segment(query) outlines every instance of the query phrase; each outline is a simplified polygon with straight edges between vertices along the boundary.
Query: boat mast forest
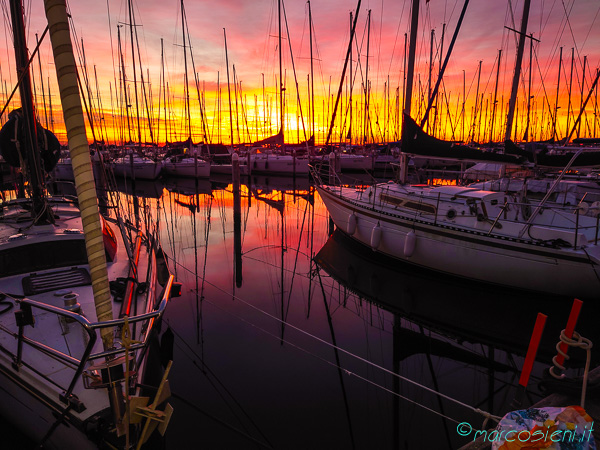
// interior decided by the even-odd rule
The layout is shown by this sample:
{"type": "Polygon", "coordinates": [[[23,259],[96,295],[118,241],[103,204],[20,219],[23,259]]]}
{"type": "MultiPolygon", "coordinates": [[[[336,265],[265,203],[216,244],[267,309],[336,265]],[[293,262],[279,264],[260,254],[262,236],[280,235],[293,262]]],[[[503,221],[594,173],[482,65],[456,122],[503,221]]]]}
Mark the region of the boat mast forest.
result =
{"type": "MultiPolygon", "coordinates": [[[[133,0],[121,12],[109,2],[103,8],[111,44],[112,61],[96,62],[95,42],[74,39],[82,72],[91,143],[95,139],[116,146],[132,141],[162,146],[167,142],[183,141],[191,135],[193,142],[228,143],[233,127],[236,144],[260,141],[283,130],[286,143],[301,143],[313,135],[317,146],[329,142],[368,145],[398,141],[402,122],[402,106],[406,101],[408,32],[411,20],[408,6],[382,4],[380,11],[360,12],[360,4],[346,5],[351,15],[351,27],[340,10],[339,21],[331,24],[345,36],[335,58],[323,59],[333,52],[324,46],[323,11],[308,2],[302,6],[273,1],[259,22],[253,22],[254,40],[261,35],[258,25],[268,19],[261,57],[249,64],[242,58],[242,42],[236,29],[228,29],[229,62],[234,68],[230,83],[231,107],[222,95],[226,58],[222,42],[222,30],[227,24],[211,30],[196,26],[199,5],[184,5],[177,1],[178,18],[173,17],[173,30],[181,22],[180,39],[161,47],[161,39],[150,39],[146,12],[133,0]],[[171,62],[182,57],[192,65],[193,74],[171,62]],[[189,103],[190,90],[194,85],[198,101],[189,103]],[[219,46],[206,46],[218,34],[219,46]],[[206,37],[197,37],[199,27],[207,31],[206,37]]],[[[514,19],[518,6],[509,1],[505,7],[507,20],[496,44],[501,49],[482,53],[459,39],[452,54],[460,56],[460,67],[452,57],[445,71],[441,69],[448,47],[448,30],[456,28],[463,2],[456,2],[451,9],[440,14],[429,2],[421,2],[417,13],[425,23],[415,55],[416,75],[412,99],[417,123],[432,109],[426,132],[441,139],[474,143],[503,142],[508,132],[516,143],[569,138],[595,138],[599,129],[597,93],[593,86],[597,73],[595,55],[584,54],[598,40],[589,23],[583,23],[568,40],[565,36],[581,6],[565,10],[533,8],[530,23],[552,24],[552,31],[557,30],[558,39],[549,34],[551,26],[539,27],[520,39],[514,19]],[[516,78],[512,69],[516,53],[523,59],[523,72],[516,78]],[[589,92],[590,97],[577,126],[573,126],[589,92]],[[428,107],[434,83],[439,85],[438,95],[428,107]],[[576,42],[581,32],[583,44],[576,42]]],[[[56,87],[45,73],[48,47],[42,44],[35,75],[34,96],[38,109],[49,111],[49,124],[56,123],[57,102],[48,108],[56,87]]],[[[1,96],[6,102],[12,75],[6,62],[1,68],[1,96]]],[[[480,6],[470,5],[463,25],[465,36],[474,31],[469,15],[480,6]]],[[[59,129],[57,135],[64,143],[64,131],[59,129]]]]}

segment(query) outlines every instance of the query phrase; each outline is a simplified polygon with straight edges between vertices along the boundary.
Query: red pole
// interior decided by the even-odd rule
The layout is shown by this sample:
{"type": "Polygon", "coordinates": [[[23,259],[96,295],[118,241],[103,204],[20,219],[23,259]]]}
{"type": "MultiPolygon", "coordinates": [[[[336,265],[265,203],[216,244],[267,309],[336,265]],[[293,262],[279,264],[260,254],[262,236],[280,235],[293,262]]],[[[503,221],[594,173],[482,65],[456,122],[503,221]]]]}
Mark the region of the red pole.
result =
{"type": "MultiPolygon", "coordinates": [[[[578,318],[583,302],[578,299],[574,299],[572,307],[565,330],[565,336],[570,339],[572,338],[578,318]]],[[[555,360],[558,365],[563,366],[565,358],[562,353],[558,353],[555,360]]],[[[562,341],[559,347],[562,352],[566,354],[568,350],[568,345],[562,341]]]]}
{"type": "Polygon", "coordinates": [[[536,321],[530,341],[529,346],[523,366],[520,378],[519,383],[524,389],[527,386],[539,345],[541,339],[547,316],[541,313],[538,313],[536,321]]]}

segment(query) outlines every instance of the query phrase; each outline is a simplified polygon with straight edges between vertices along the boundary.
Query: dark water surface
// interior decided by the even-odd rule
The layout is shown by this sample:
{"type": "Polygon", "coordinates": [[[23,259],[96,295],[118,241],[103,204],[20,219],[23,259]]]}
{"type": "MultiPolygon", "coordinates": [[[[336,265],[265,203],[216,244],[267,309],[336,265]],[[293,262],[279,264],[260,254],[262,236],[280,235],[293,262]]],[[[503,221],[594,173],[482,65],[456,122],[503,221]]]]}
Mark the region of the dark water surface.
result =
{"type": "MultiPolygon", "coordinates": [[[[148,205],[158,204],[162,243],[171,258],[171,268],[184,285],[182,297],[173,300],[164,319],[175,335],[174,362],[170,377],[174,414],[166,436],[167,448],[245,449],[250,448],[300,449],[434,449],[457,448],[473,438],[458,436],[457,423],[466,422],[479,429],[484,419],[473,407],[502,416],[510,407],[537,312],[549,315],[527,403],[542,398],[536,383],[553,356],[560,329],[565,327],[572,299],[555,299],[508,291],[416,270],[362,247],[337,230],[332,236],[326,209],[308,181],[253,177],[251,184],[243,181],[237,217],[234,208],[235,198],[228,177],[213,181],[167,180],[148,186],[148,205]],[[449,398],[439,398],[432,391],[438,391],[449,398]]],[[[592,305],[585,303],[577,330],[594,341],[596,314],[592,305]]]]}

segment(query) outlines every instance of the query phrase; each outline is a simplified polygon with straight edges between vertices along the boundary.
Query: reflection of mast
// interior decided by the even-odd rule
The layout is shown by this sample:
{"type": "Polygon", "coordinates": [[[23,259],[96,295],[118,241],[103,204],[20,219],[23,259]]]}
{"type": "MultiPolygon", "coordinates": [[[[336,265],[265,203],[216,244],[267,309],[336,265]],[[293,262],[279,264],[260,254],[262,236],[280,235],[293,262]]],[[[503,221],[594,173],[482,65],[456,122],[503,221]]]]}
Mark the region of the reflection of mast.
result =
{"type": "MultiPolygon", "coordinates": [[[[356,448],[353,434],[353,430],[345,387],[341,364],[340,361],[332,320],[327,302],[327,296],[324,289],[319,269],[317,267],[317,272],[320,284],[330,332],[336,361],[336,366],[338,370],[346,412],[351,442],[352,442],[352,449],[356,448]]],[[[396,425],[400,422],[396,421],[396,425]]],[[[399,449],[399,446],[394,447],[399,449]]],[[[397,377],[393,378],[397,380],[397,377]]]]}
{"type": "Polygon", "coordinates": [[[234,261],[235,283],[238,288],[242,286],[242,268],[241,235],[241,206],[240,183],[239,156],[235,152],[232,156],[233,197],[234,205],[234,261]]]}
{"type": "Polygon", "coordinates": [[[286,319],[284,312],[284,234],[285,230],[283,209],[280,210],[281,216],[281,277],[280,281],[281,295],[281,345],[283,345],[284,331],[285,327],[286,319]]]}
{"type": "MultiPolygon", "coordinates": [[[[431,352],[427,352],[425,353],[427,361],[435,391],[440,392],[437,376],[434,370],[432,361],[431,356],[431,352]]],[[[442,399],[439,395],[437,399],[440,411],[442,415],[442,420],[445,433],[448,444],[451,448],[451,441],[447,424],[447,420],[445,417],[442,399]]],[[[419,325],[420,330],[422,335],[425,337],[423,326],[419,325]]]]}
{"type": "Polygon", "coordinates": [[[201,322],[201,311],[202,301],[204,298],[204,292],[206,276],[206,269],[208,249],[209,236],[210,232],[211,221],[212,203],[213,197],[212,192],[209,198],[209,202],[207,208],[207,213],[205,229],[205,246],[204,259],[202,279],[202,283],[200,295],[200,306],[198,309],[198,343],[202,342],[200,328],[201,322]]]}
{"type": "MultiPolygon", "coordinates": [[[[195,201],[195,205],[192,209],[192,216],[191,214],[192,225],[194,256],[195,291],[196,305],[196,320],[197,342],[199,345],[200,341],[200,311],[199,292],[198,259],[197,232],[196,213],[199,209],[199,198],[198,189],[197,178],[195,179],[196,183],[196,194],[194,197],[195,201]]],[[[206,257],[205,260],[206,263],[206,257]]]]}
{"type": "MultiPolygon", "coordinates": [[[[399,377],[394,376],[392,381],[393,385],[393,391],[395,394],[393,400],[393,420],[394,424],[393,429],[393,448],[397,449],[400,448],[400,382],[399,377]]],[[[395,375],[400,373],[399,355],[400,351],[400,341],[399,332],[402,328],[401,322],[399,314],[394,314],[393,331],[393,371],[395,375]]]]}
{"type": "Polygon", "coordinates": [[[284,193],[283,189],[280,192],[282,196],[282,200],[275,200],[268,198],[259,196],[258,189],[251,188],[257,200],[263,201],[265,203],[278,211],[281,217],[281,264],[280,285],[281,291],[280,295],[281,325],[281,346],[284,343],[283,338],[285,328],[286,316],[285,312],[284,285],[284,263],[285,241],[285,222],[284,218],[285,200],[283,199],[284,193]]]}
{"type": "Polygon", "coordinates": [[[308,300],[307,319],[310,315],[311,304],[312,284],[313,273],[314,251],[314,218],[315,214],[314,193],[314,187],[310,186],[309,189],[309,195],[307,201],[312,204],[309,230],[310,242],[310,262],[309,279],[308,300]]]}

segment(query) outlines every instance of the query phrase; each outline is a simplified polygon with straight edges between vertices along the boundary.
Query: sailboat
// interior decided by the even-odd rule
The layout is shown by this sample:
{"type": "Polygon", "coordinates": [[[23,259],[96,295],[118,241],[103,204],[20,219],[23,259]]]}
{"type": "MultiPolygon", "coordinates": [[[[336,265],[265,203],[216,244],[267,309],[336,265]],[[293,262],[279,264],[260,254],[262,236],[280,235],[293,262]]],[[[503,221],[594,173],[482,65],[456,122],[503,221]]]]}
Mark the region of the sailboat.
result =
{"type": "Polygon", "coordinates": [[[47,0],[45,4],[78,195],[74,197],[47,197],[38,154],[36,124],[30,84],[22,5],[19,0],[10,1],[17,65],[23,76],[20,89],[24,120],[17,133],[19,144],[27,153],[26,171],[30,196],[1,202],[0,241],[0,349],[0,415],[45,448],[139,448],[157,427],[164,433],[172,411],[172,407],[163,405],[169,394],[167,377],[171,364],[150,363],[150,344],[157,339],[162,316],[171,298],[178,295],[178,285],[168,270],[166,259],[155,236],[143,233],[119,220],[117,233],[99,212],[82,109],[77,87],[77,73],[64,0],[47,0]],[[151,373],[160,381],[157,391],[141,396],[140,384],[149,382],[151,373]]]}
{"type": "Polygon", "coordinates": [[[200,146],[194,146],[192,139],[192,132],[191,127],[192,121],[190,111],[190,102],[188,76],[187,53],[189,47],[191,53],[191,43],[186,36],[186,30],[187,22],[183,0],[181,0],[180,5],[181,10],[184,57],[184,63],[185,67],[184,71],[185,79],[184,87],[185,111],[188,136],[187,141],[189,145],[189,152],[186,147],[182,153],[166,158],[162,163],[162,171],[168,176],[176,176],[202,178],[209,178],[211,166],[209,162],[199,157],[200,146]]]}
{"type": "Polygon", "coordinates": [[[184,177],[207,178],[210,176],[210,172],[211,166],[209,162],[202,159],[197,154],[190,155],[186,154],[182,154],[166,158],[162,163],[162,171],[165,175],[173,177],[184,177]]]}
{"type": "Polygon", "coordinates": [[[129,150],[128,154],[122,157],[114,159],[110,164],[110,166],[115,176],[133,179],[155,180],[159,177],[163,167],[161,163],[147,157],[134,152],[133,150],[129,150]]]}
{"type": "MultiPolygon", "coordinates": [[[[296,155],[296,149],[286,149],[284,128],[285,118],[285,107],[284,94],[285,90],[283,78],[284,76],[282,62],[282,1],[278,0],[278,38],[279,82],[278,90],[279,104],[279,131],[274,135],[253,143],[247,156],[247,166],[248,174],[274,175],[309,176],[309,159],[307,155],[296,155]]],[[[314,146],[314,137],[297,145],[298,148],[314,146]]]]}
{"type": "MultiPolygon", "coordinates": [[[[581,208],[573,204],[559,205],[543,200],[534,202],[526,197],[463,186],[410,185],[405,183],[405,164],[401,164],[401,182],[378,183],[365,189],[326,185],[317,177],[317,189],[326,206],[335,225],[353,238],[377,251],[414,265],[463,278],[531,291],[585,298],[594,298],[600,287],[600,246],[598,242],[598,217],[600,208],[581,208]]],[[[402,139],[402,151],[407,150],[420,135],[411,125],[410,110],[418,18],[418,0],[413,8],[408,67],[404,125],[402,139]]],[[[406,154],[400,156],[406,162],[406,154]]],[[[504,159],[517,157],[506,155],[504,159]]]]}

